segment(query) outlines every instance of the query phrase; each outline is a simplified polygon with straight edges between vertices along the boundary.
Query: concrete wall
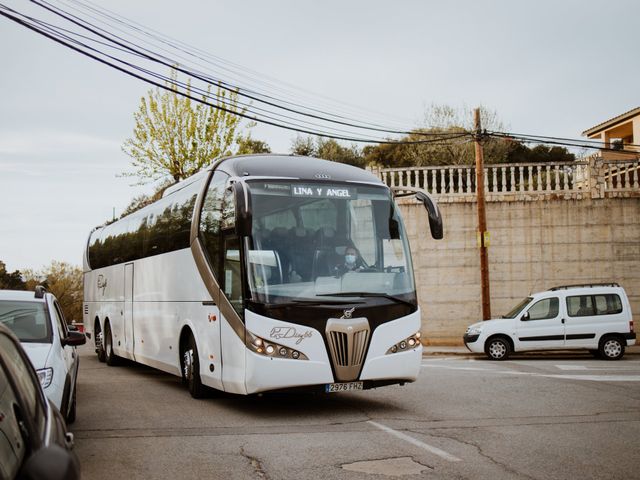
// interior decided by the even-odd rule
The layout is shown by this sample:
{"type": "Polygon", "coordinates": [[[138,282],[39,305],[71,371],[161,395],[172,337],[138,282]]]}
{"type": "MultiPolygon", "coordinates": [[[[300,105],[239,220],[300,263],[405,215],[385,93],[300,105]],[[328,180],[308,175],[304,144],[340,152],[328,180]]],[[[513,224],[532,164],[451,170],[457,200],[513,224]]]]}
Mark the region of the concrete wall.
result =
{"type": "MultiPolygon", "coordinates": [[[[630,299],[636,322],[640,322],[640,198],[619,198],[574,199],[550,198],[533,201],[496,201],[487,203],[487,221],[490,234],[489,260],[492,316],[497,317],[505,313],[521,299],[533,292],[564,284],[615,281],[624,287],[630,299]]],[[[481,319],[481,307],[479,254],[476,243],[477,215],[476,202],[440,203],[445,229],[445,239],[437,241],[430,237],[427,217],[421,205],[408,201],[400,204],[411,243],[418,294],[422,310],[423,335],[427,344],[462,344],[461,337],[468,325],[481,319]]]]}

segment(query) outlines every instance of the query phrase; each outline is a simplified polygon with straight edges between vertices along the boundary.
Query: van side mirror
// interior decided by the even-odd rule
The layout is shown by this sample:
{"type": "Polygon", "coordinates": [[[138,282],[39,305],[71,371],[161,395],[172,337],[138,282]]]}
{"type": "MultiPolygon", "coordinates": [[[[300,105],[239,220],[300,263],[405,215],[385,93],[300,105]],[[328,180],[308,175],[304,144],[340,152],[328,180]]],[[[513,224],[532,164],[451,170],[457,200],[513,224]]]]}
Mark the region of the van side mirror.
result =
{"type": "Polygon", "coordinates": [[[521,321],[526,321],[530,320],[530,315],[528,311],[524,313],[521,318],[521,321]]]}

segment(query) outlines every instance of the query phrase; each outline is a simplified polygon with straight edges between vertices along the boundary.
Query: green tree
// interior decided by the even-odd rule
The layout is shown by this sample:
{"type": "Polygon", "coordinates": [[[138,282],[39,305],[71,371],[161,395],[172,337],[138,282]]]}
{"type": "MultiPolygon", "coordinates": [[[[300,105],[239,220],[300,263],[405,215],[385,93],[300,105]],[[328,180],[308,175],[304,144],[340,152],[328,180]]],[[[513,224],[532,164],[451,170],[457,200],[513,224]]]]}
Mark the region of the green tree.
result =
{"type": "Polygon", "coordinates": [[[240,136],[237,143],[238,144],[237,155],[254,154],[271,153],[271,149],[267,143],[263,141],[254,139],[252,138],[250,132],[245,136],[240,136]]]}
{"type": "Polygon", "coordinates": [[[0,260],[0,289],[23,290],[26,288],[25,283],[22,278],[22,274],[18,269],[13,272],[8,272],[6,269],[6,264],[0,260]]]}
{"type": "Polygon", "coordinates": [[[364,164],[364,157],[361,150],[354,144],[347,147],[342,145],[333,139],[326,139],[321,137],[299,136],[292,142],[291,153],[296,155],[309,156],[320,158],[362,167],[364,164]]]}
{"type": "MultiPolygon", "coordinates": [[[[423,121],[428,127],[419,128],[402,139],[409,142],[424,141],[431,142],[435,135],[442,134],[442,140],[430,143],[382,144],[364,147],[363,152],[367,164],[373,163],[385,167],[429,166],[446,165],[471,165],[475,163],[475,152],[473,143],[468,135],[455,139],[447,139],[448,134],[458,134],[462,135],[474,131],[473,118],[473,110],[469,108],[456,109],[450,106],[432,104],[426,110],[423,121]]],[[[574,160],[574,156],[563,147],[535,147],[531,149],[525,145],[513,139],[488,137],[483,140],[485,164],[492,164],[522,162],[555,161],[574,160]]],[[[495,111],[480,107],[481,128],[492,131],[504,131],[505,127],[495,111]]]]}
{"type": "MultiPolygon", "coordinates": [[[[166,83],[168,90],[156,88],[149,91],[146,98],[142,97],[138,111],[134,113],[135,124],[133,135],[124,142],[122,150],[132,158],[132,165],[136,171],[123,173],[123,175],[138,177],[141,184],[168,178],[175,183],[197,172],[218,157],[236,153],[241,146],[244,153],[249,153],[250,147],[258,144],[249,142],[240,133],[241,115],[246,110],[238,104],[237,93],[218,87],[215,95],[217,108],[194,101],[178,94],[177,82],[177,72],[172,69],[171,80],[166,83]]],[[[212,95],[210,86],[202,98],[211,102],[212,95]]],[[[187,82],[186,93],[191,96],[191,85],[187,82]]]]}
{"type": "Polygon", "coordinates": [[[36,285],[43,285],[47,290],[55,295],[59,303],[68,322],[75,320],[79,322],[82,321],[83,283],[83,276],[81,268],[68,263],[55,260],[40,270],[33,270],[29,269],[24,271],[26,286],[27,290],[34,290],[36,285]]]}

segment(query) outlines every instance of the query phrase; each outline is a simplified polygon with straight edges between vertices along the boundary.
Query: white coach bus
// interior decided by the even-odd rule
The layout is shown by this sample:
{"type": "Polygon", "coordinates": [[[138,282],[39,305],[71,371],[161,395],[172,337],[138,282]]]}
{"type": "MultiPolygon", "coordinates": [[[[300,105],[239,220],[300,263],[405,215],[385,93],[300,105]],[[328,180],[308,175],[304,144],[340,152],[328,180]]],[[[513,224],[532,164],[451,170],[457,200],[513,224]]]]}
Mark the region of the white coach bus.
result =
{"type": "MultiPolygon", "coordinates": [[[[359,168],[304,156],[252,155],[219,159],[213,166],[169,188],[160,200],[90,234],[84,260],[84,321],[89,339],[93,337],[98,358],[112,366],[122,357],[180,376],[194,397],[204,396],[206,386],[227,392],[242,394],[302,388],[329,392],[366,389],[416,380],[421,362],[420,315],[407,237],[391,190],[375,176],[359,168]]],[[[433,238],[442,238],[442,221],[436,204],[422,190],[402,188],[401,195],[413,195],[425,205],[433,238]]]]}

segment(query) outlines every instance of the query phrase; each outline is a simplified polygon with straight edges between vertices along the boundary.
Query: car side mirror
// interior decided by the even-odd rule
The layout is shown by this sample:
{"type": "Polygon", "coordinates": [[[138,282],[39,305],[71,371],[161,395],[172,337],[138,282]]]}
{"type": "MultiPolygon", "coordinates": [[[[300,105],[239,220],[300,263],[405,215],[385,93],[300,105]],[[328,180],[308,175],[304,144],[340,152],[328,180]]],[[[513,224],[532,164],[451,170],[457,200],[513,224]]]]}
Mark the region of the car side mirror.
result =
{"type": "Polygon", "coordinates": [[[86,344],[86,338],[84,333],[76,331],[69,331],[67,336],[62,343],[66,346],[78,346],[86,344]]]}
{"type": "Polygon", "coordinates": [[[75,480],[80,479],[80,467],[77,458],[74,454],[58,445],[52,444],[38,450],[28,458],[20,473],[19,478],[31,480],[75,480]]]}
{"type": "Polygon", "coordinates": [[[524,313],[521,318],[521,321],[526,321],[530,320],[530,315],[528,311],[524,313]]]}

